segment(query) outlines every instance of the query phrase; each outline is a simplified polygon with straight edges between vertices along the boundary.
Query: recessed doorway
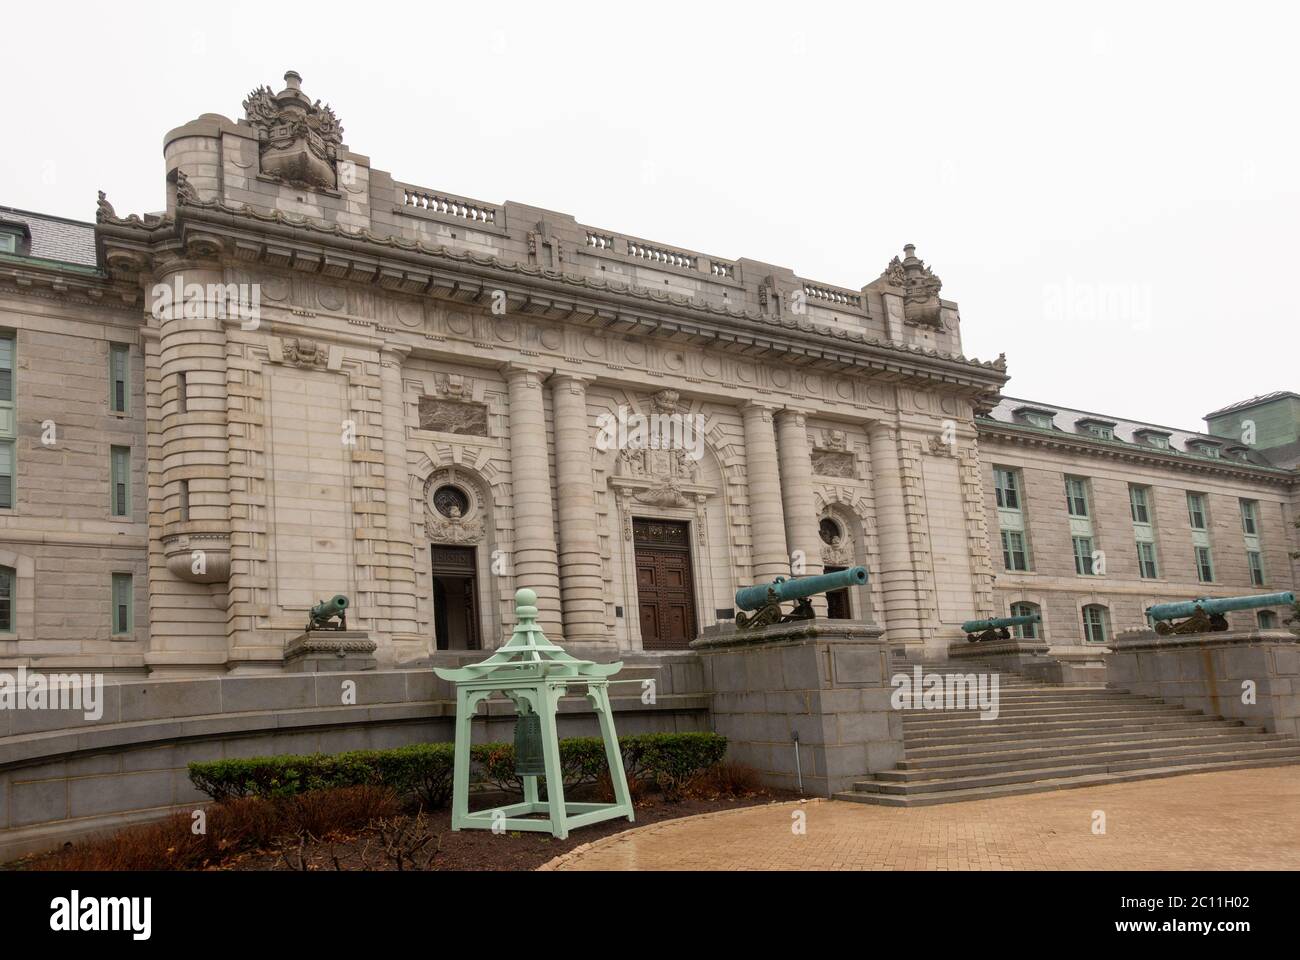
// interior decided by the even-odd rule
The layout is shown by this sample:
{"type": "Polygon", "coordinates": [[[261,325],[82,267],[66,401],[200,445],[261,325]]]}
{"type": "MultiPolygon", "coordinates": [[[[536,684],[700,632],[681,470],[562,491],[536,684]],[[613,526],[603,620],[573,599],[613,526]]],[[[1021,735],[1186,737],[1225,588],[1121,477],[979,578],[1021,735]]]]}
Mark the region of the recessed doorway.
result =
{"type": "Polygon", "coordinates": [[[476,549],[472,547],[443,546],[434,544],[431,549],[435,639],[437,650],[473,650],[482,649],[479,636],[476,549]]]}
{"type": "Polygon", "coordinates": [[[697,622],[691,565],[689,523],[681,521],[633,519],[638,608],[643,650],[685,650],[696,636],[697,622]]]}

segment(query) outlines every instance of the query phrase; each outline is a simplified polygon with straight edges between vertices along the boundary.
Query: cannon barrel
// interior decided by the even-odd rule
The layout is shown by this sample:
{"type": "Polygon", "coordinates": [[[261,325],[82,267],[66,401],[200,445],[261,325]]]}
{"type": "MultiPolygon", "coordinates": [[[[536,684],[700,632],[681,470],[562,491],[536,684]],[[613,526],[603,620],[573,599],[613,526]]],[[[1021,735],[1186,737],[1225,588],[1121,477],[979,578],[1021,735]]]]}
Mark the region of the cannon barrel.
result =
{"type": "Polygon", "coordinates": [[[1200,598],[1190,601],[1156,604],[1146,609],[1146,614],[1151,623],[1193,616],[1198,608],[1209,614],[1221,614],[1231,611],[1274,606],[1291,605],[1295,603],[1295,595],[1292,591],[1279,593],[1221,598],[1200,598]]]}
{"type": "Polygon", "coordinates": [[[341,614],[349,605],[349,599],[344,595],[337,595],[329,600],[320,602],[312,607],[310,616],[320,619],[324,619],[341,614]]]}
{"type": "Polygon", "coordinates": [[[735,593],[735,602],[738,609],[749,611],[758,610],[769,602],[769,592],[778,601],[787,601],[810,597],[816,594],[867,583],[868,572],[864,566],[855,566],[838,572],[790,579],[778,578],[770,583],[742,588],[735,593]]]}
{"type": "Polygon", "coordinates": [[[1041,622],[1041,615],[1037,614],[967,621],[962,624],[961,630],[967,634],[982,632],[986,630],[1033,624],[1041,622]]]}

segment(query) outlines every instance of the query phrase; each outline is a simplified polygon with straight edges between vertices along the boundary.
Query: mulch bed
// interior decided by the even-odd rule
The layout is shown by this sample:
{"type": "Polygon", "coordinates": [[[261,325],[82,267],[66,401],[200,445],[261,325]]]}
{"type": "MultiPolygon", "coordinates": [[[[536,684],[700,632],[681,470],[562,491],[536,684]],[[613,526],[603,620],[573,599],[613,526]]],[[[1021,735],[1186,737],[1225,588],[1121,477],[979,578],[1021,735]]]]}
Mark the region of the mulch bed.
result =
{"type": "MultiPolygon", "coordinates": [[[[414,864],[404,863],[402,868],[447,871],[529,871],[583,844],[630,829],[657,822],[711,812],[798,799],[799,795],[785,791],[763,790],[741,797],[687,798],[671,803],[655,795],[635,802],[636,823],[620,819],[577,829],[564,841],[543,833],[516,832],[497,835],[487,830],[450,831],[450,812],[443,809],[425,817],[424,830],[411,832],[431,836],[428,843],[413,854],[414,864]]],[[[396,859],[385,851],[386,841],[404,826],[410,829],[412,817],[403,817],[400,822],[389,823],[383,831],[372,824],[354,835],[337,836],[325,841],[291,840],[275,851],[255,851],[233,857],[214,869],[264,871],[397,870],[396,859]]]]}

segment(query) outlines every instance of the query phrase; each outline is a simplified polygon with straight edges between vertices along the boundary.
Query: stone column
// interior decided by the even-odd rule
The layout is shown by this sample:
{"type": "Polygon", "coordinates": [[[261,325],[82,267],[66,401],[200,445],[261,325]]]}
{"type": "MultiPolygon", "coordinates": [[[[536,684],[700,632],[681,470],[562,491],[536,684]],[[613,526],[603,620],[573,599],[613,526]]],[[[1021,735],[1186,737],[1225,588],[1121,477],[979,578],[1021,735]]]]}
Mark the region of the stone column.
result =
{"type": "Polygon", "coordinates": [[[417,629],[415,592],[414,549],[410,512],[409,467],[407,463],[405,409],[402,385],[402,363],[411,350],[408,346],[389,344],[380,351],[386,537],[384,566],[388,582],[387,598],[389,629],[394,635],[414,634],[417,629]]]}
{"type": "Polygon", "coordinates": [[[542,382],[542,374],[534,368],[511,366],[506,371],[509,387],[509,421],[514,523],[514,545],[511,565],[517,587],[526,587],[537,592],[538,620],[549,639],[562,640],[560,594],[542,382]]]}
{"type": "Polygon", "coordinates": [[[591,378],[558,373],[551,379],[556,457],[556,504],[558,519],[559,551],[558,567],[565,637],[570,641],[600,642],[614,640],[606,631],[604,589],[596,524],[592,464],[593,438],[587,422],[586,383],[591,378]]]}
{"type": "Polygon", "coordinates": [[[744,424],[753,562],[752,577],[756,583],[770,581],[776,576],[790,576],[790,561],[787,549],[785,522],[782,504],[777,449],[773,427],[773,408],[755,404],[747,404],[742,409],[744,424]]]}
{"type": "MultiPolygon", "coordinates": [[[[802,575],[815,575],[823,572],[820,532],[812,485],[813,481],[809,446],[807,442],[806,413],[786,408],[775,415],[782,499],[787,547],[791,554],[800,551],[804,554],[805,566],[802,575]]],[[[826,601],[824,593],[811,598],[819,617],[826,615],[826,601]]]]}
{"type": "Polygon", "coordinates": [[[868,426],[877,539],[880,554],[871,575],[879,579],[887,639],[892,646],[923,644],[923,620],[918,603],[916,577],[911,550],[896,430],[886,423],[876,422],[868,426]]]}

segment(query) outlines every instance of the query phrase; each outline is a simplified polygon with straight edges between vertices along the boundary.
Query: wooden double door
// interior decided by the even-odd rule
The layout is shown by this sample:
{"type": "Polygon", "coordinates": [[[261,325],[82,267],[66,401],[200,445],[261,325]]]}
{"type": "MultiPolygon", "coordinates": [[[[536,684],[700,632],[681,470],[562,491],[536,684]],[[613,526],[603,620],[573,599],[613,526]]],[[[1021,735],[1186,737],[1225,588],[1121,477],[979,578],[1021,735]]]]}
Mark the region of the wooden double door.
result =
{"type": "Polygon", "coordinates": [[[685,522],[635,519],[633,523],[639,618],[643,648],[649,650],[669,650],[686,649],[698,632],[691,567],[689,524],[685,522]]]}

